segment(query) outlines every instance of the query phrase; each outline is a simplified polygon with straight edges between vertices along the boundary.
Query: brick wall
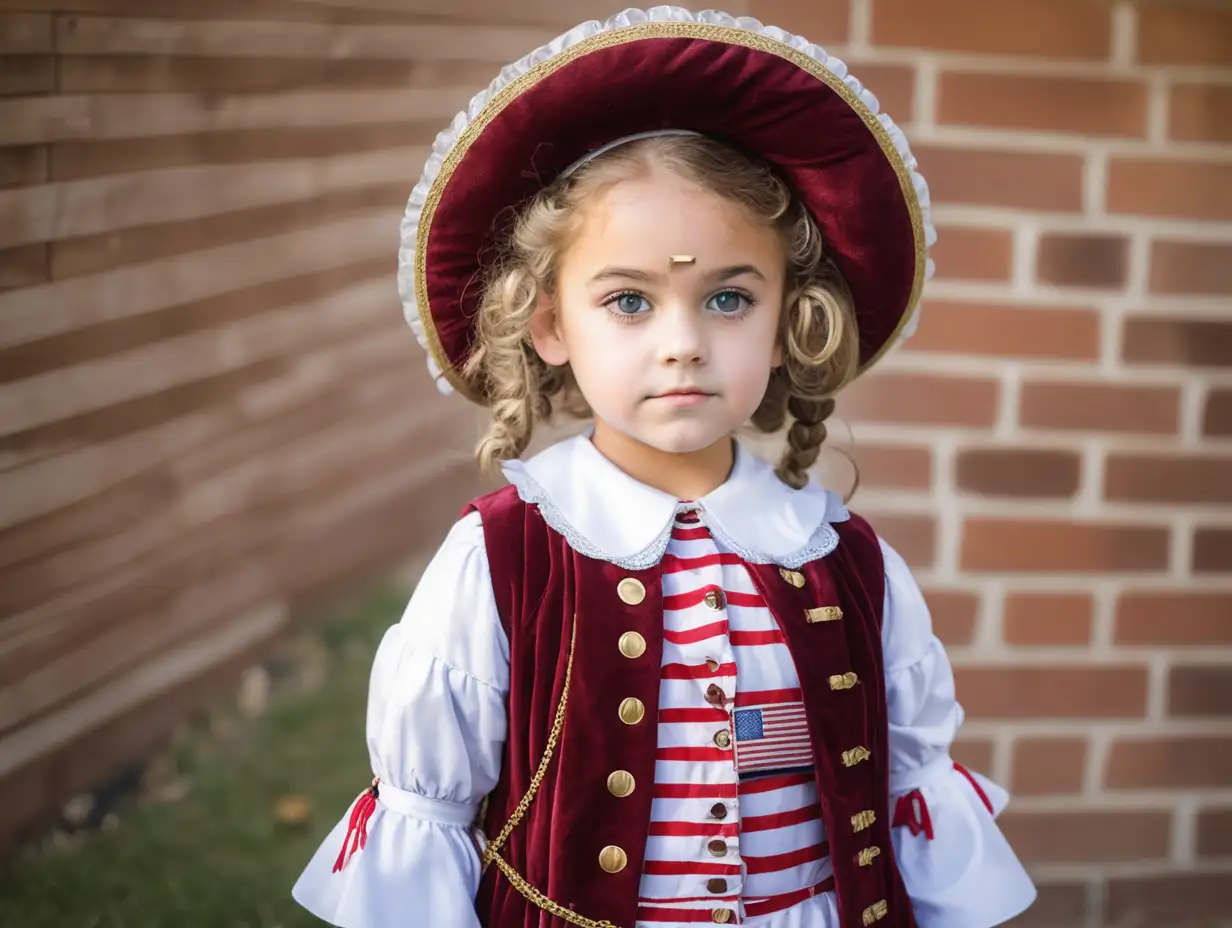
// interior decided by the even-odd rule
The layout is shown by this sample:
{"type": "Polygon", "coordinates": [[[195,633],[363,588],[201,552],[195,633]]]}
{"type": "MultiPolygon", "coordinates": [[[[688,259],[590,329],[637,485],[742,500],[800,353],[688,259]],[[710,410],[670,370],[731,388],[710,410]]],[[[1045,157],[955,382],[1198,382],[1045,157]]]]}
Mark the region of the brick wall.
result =
{"type": "MultiPolygon", "coordinates": [[[[1171,924],[1232,911],[1232,244],[1232,6],[1070,0],[754,0],[752,14],[819,40],[845,59],[906,127],[932,189],[940,241],[918,337],[839,404],[852,429],[863,485],[852,505],[868,514],[917,569],[958,670],[958,691],[970,714],[960,754],[1014,791],[1004,828],[1045,889],[1026,925],[1171,924]]],[[[851,469],[833,454],[826,475],[839,486],[850,485],[851,469]]]]}
{"type": "Polygon", "coordinates": [[[322,2],[284,0],[0,0],[0,796],[0,840],[141,750],[194,704],[208,698],[295,616],[388,562],[434,546],[477,482],[466,461],[476,425],[462,403],[439,400],[399,311],[393,274],[399,218],[434,135],[502,65],[600,8],[529,1],[437,0],[322,2]]]}

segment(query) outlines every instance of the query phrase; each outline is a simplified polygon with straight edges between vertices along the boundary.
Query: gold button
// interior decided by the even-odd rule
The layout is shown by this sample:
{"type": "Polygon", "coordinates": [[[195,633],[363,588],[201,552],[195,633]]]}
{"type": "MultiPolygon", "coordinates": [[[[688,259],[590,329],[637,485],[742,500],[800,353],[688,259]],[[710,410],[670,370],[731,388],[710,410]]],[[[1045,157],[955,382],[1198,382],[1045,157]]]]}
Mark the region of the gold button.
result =
{"type": "Polygon", "coordinates": [[[636,725],[645,717],[645,708],[644,704],[641,700],[634,697],[628,697],[623,700],[619,708],[619,716],[622,722],[628,725],[636,725]]]}
{"type": "Polygon", "coordinates": [[[644,601],[646,592],[644,586],[641,581],[631,577],[623,579],[618,583],[617,590],[619,598],[625,603],[632,606],[638,605],[644,601]]]}
{"type": "Polygon", "coordinates": [[[880,855],[881,851],[878,846],[874,845],[860,851],[857,857],[858,866],[865,867],[870,866],[874,858],[880,855]]]}
{"type": "Polygon", "coordinates": [[[707,890],[712,893],[718,894],[727,892],[727,880],[720,878],[712,878],[707,881],[707,890]]]}
{"type": "Polygon", "coordinates": [[[710,854],[715,857],[725,857],[728,850],[727,842],[716,838],[708,843],[707,848],[710,854]]]}
{"type": "Polygon", "coordinates": [[[729,731],[725,729],[716,732],[713,739],[715,744],[719,747],[725,749],[729,747],[731,743],[731,737],[729,731]]]}
{"type": "Polygon", "coordinates": [[[607,786],[611,794],[618,798],[624,798],[632,794],[635,789],[635,779],[630,772],[623,770],[616,770],[611,773],[607,779],[607,786]]]}
{"type": "Polygon", "coordinates": [[[722,706],[725,702],[726,696],[722,688],[715,684],[711,684],[707,688],[705,695],[706,701],[716,705],[722,706]]]}
{"type": "Polygon", "coordinates": [[[599,855],[599,863],[602,869],[609,873],[617,873],[623,870],[627,865],[628,861],[626,852],[618,846],[610,845],[603,848],[599,855]]]}
{"type": "Polygon", "coordinates": [[[829,684],[831,689],[836,691],[850,689],[859,683],[859,679],[857,674],[853,672],[848,672],[843,674],[831,675],[829,678],[829,684]]]}
{"type": "Polygon", "coordinates": [[[871,925],[885,917],[888,913],[888,906],[886,900],[880,900],[864,910],[862,917],[863,924],[867,926],[871,925]]]}
{"type": "Polygon", "coordinates": [[[843,751],[841,756],[844,766],[851,767],[871,757],[871,753],[865,746],[858,746],[849,750],[843,751]]]}
{"type": "Polygon", "coordinates": [[[797,589],[803,588],[806,582],[803,574],[799,572],[781,568],[779,573],[785,581],[797,589]]]}
{"type": "Polygon", "coordinates": [[[717,802],[710,808],[710,815],[717,819],[723,819],[728,815],[728,810],[725,804],[721,802],[717,802]]]}
{"type": "Polygon", "coordinates": [[[713,910],[711,916],[714,923],[721,924],[726,924],[731,922],[733,916],[731,910],[718,908],[713,910]]]}
{"type": "Polygon", "coordinates": [[[644,637],[636,631],[630,631],[625,633],[620,637],[618,645],[619,649],[623,656],[632,659],[638,658],[644,654],[647,646],[644,637]]]}
{"type": "Polygon", "coordinates": [[[708,670],[713,673],[718,671],[721,665],[717,659],[711,658],[707,658],[705,662],[708,670]]]}
{"type": "Polygon", "coordinates": [[[865,810],[858,813],[850,818],[854,833],[868,829],[876,821],[876,813],[872,810],[865,810]]]}
{"type": "Polygon", "coordinates": [[[707,607],[712,610],[719,610],[723,608],[725,604],[725,598],[722,590],[710,589],[704,596],[704,602],[707,607]]]}
{"type": "Polygon", "coordinates": [[[843,615],[842,609],[837,606],[826,606],[806,610],[806,622],[813,623],[828,622],[842,619],[843,615]]]}

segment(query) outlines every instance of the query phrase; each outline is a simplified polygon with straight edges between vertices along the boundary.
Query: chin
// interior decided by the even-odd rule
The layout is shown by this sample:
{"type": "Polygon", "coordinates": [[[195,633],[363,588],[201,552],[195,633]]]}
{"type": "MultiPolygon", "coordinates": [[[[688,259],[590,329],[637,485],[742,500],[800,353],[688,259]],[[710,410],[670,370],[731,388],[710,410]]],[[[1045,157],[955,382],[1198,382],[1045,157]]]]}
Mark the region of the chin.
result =
{"type": "Polygon", "coordinates": [[[731,429],[695,422],[678,422],[634,431],[634,437],[645,444],[667,453],[686,454],[706,449],[721,439],[731,434],[731,429]]]}

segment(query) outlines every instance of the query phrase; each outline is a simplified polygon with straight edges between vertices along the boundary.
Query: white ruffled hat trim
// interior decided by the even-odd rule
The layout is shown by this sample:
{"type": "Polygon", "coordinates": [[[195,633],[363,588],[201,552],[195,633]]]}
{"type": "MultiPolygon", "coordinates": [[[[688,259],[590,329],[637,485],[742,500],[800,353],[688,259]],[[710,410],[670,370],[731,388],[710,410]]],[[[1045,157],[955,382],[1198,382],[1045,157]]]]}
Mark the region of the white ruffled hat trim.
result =
{"type": "MultiPolygon", "coordinates": [[[[843,61],[827,53],[824,48],[774,26],[764,26],[752,17],[735,17],[719,11],[708,10],[695,13],[678,6],[657,6],[648,10],[628,9],[602,22],[594,21],[582,23],[516,62],[505,66],[487,88],[474,96],[465,111],[459,112],[448,127],[437,135],[420,179],[410,195],[401,227],[401,245],[399,250],[398,286],[406,320],[427,355],[428,370],[441,393],[453,393],[453,388],[432,356],[417,305],[414,278],[414,262],[420,218],[429,192],[438,176],[445,159],[466,128],[504,87],[559,53],[595,35],[648,22],[700,23],[737,29],[765,36],[787,45],[808,56],[842,81],[882,124],[910,175],[922,215],[926,248],[931,248],[937,237],[932,220],[929,188],[921,174],[904,133],[887,114],[880,112],[878,99],[849,73],[843,61]]],[[[920,312],[917,306],[898,334],[899,342],[910,337],[918,326],[920,312]]],[[[934,265],[931,258],[926,260],[925,279],[933,277],[934,265]]]]}

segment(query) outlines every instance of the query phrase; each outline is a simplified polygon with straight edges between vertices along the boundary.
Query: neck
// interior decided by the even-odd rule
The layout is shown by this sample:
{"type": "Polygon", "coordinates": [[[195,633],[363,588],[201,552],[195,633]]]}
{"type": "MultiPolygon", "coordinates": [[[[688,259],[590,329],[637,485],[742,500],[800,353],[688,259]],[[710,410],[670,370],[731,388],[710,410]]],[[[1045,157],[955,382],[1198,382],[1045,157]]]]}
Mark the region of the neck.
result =
{"type": "Polygon", "coordinates": [[[668,452],[648,445],[611,427],[601,420],[596,419],[592,443],[605,457],[635,480],[682,500],[694,500],[705,496],[726,481],[734,465],[734,442],[726,435],[708,447],[691,452],[668,452]]]}

